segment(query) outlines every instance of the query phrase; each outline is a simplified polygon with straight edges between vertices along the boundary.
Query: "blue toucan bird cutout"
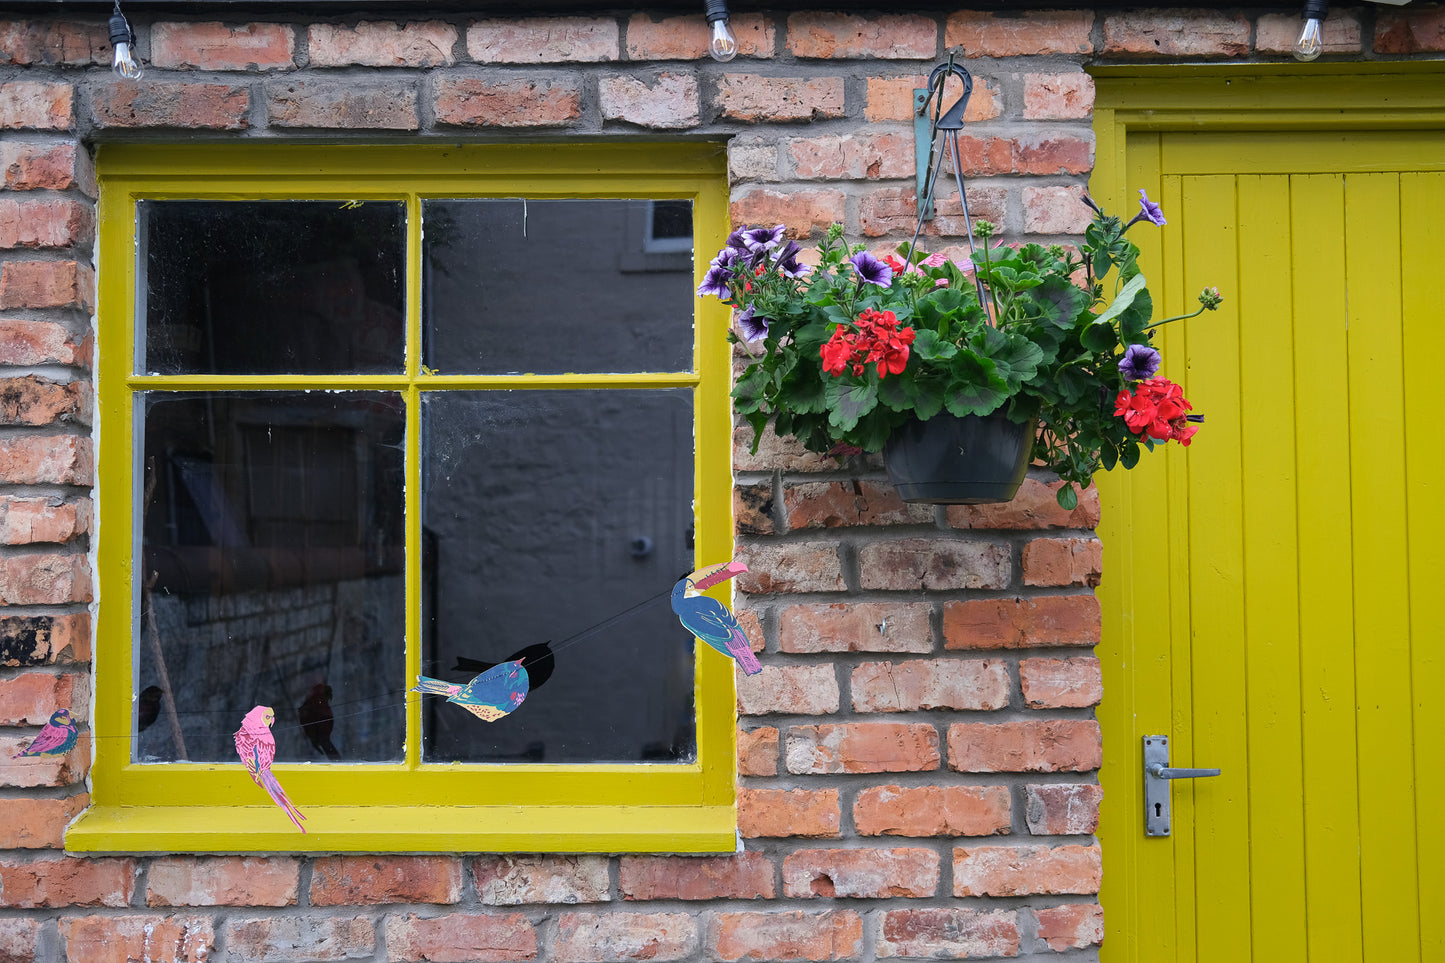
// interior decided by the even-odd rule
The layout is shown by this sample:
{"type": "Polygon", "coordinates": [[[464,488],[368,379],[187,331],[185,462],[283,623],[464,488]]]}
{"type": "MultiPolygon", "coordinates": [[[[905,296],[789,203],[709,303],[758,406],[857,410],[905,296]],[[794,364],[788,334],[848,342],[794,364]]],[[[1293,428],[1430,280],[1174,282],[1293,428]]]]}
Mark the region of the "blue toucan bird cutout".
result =
{"type": "Polygon", "coordinates": [[[728,608],[718,600],[699,594],[709,587],[746,571],[748,567],[738,562],[730,562],[701,568],[676,583],[671,596],[671,605],[684,627],[719,652],[736,660],[746,675],[757,674],[761,667],[741,626],[728,608]]]}
{"type": "Polygon", "coordinates": [[[521,659],[501,663],[482,673],[464,685],[418,676],[418,685],[410,691],[447,696],[447,701],[458,705],[485,721],[495,721],[507,715],[521,705],[529,692],[529,675],[521,659]]]}

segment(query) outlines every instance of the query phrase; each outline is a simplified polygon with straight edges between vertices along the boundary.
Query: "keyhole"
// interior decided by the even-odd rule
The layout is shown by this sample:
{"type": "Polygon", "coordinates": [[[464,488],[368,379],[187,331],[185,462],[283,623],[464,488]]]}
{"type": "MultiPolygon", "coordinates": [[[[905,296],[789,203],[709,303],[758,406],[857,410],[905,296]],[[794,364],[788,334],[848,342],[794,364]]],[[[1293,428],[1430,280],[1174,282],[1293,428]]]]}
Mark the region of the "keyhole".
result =
{"type": "Polygon", "coordinates": [[[1162,816],[1162,803],[1155,802],[1156,817],[1162,816]]]}

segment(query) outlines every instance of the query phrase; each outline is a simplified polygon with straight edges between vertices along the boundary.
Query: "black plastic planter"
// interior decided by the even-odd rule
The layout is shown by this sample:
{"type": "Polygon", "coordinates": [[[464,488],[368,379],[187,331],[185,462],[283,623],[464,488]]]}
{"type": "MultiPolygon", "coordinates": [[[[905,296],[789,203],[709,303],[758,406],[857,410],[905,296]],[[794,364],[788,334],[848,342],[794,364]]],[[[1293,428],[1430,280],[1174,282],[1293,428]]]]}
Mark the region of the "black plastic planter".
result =
{"type": "Polygon", "coordinates": [[[883,459],[892,483],[904,502],[943,504],[970,504],[1006,502],[1013,498],[1026,474],[1037,426],[1033,417],[1021,424],[1011,421],[1000,411],[989,415],[958,417],[942,413],[927,421],[910,421],[894,432],[883,449],[883,459]]]}

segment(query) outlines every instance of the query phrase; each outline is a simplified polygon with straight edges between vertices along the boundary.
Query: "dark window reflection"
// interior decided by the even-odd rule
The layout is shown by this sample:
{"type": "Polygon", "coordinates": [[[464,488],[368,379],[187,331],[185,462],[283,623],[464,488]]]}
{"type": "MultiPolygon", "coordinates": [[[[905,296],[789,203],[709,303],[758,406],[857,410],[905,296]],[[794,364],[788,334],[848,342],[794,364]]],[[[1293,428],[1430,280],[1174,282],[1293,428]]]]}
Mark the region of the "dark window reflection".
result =
{"type": "Polygon", "coordinates": [[[140,605],[134,644],[137,692],[135,758],[141,761],[236,761],[232,736],[246,711],[259,704],[274,707],[277,761],[383,761],[403,758],[404,727],[403,410],[400,395],[390,392],[302,393],[277,392],[147,393],[140,396],[145,491],[138,494],[142,548],[136,580],[140,605]],[[163,694],[168,682],[178,715],[172,719],[163,694]]]}
{"type": "Polygon", "coordinates": [[[694,759],[692,639],[673,616],[668,597],[675,580],[692,569],[693,425],[690,390],[428,392],[423,407],[424,535],[424,672],[447,682],[467,682],[476,668],[456,670],[459,658],[482,664],[499,662],[532,645],[550,642],[556,650],[553,672],[510,716],[488,723],[438,696],[424,696],[423,741],[425,760],[576,762],[678,761],[694,759]]]}
{"type": "Polygon", "coordinates": [[[445,374],[683,371],[692,368],[694,291],[692,279],[691,201],[668,201],[659,221],[653,202],[640,200],[553,200],[481,199],[477,200],[430,200],[423,203],[425,364],[445,374]],[[657,240],[671,239],[664,254],[655,253],[657,240]]]}
{"type": "Polygon", "coordinates": [[[138,370],[161,374],[322,374],[399,372],[403,365],[405,220],[403,203],[373,201],[355,205],[334,201],[140,201],[138,206],[144,286],[139,314],[144,323],[138,370]]]}

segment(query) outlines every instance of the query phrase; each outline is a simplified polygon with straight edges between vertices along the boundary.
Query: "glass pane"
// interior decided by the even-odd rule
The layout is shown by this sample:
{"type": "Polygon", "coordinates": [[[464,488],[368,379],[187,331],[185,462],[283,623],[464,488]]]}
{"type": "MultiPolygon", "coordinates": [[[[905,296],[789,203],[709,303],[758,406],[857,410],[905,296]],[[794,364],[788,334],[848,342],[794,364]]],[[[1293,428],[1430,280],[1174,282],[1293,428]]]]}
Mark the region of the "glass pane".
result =
{"type": "Polygon", "coordinates": [[[400,395],[389,392],[309,393],[150,393],[142,394],[144,493],[138,493],[142,545],[135,633],[136,761],[236,761],[232,736],[245,713],[258,704],[273,707],[278,761],[346,762],[399,760],[404,756],[404,643],[403,410],[400,395]],[[167,685],[174,697],[174,717],[165,696],[167,685]]]}
{"type": "Polygon", "coordinates": [[[530,646],[548,642],[556,657],[534,674],[536,686],[510,715],[489,723],[436,695],[423,698],[423,755],[429,762],[576,762],[683,761],[695,758],[692,639],[671,611],[669,596],[674,581],[692,569],[693,421],[690,390],[536,391],[427,393],[423,405],[424,518],[423,597],[425,673],[447,682],[468,682],[486,665],[506,660],[530,646]]]}
{"type": "Polygon", "coordinates": [[[137,364],[140,371],[163,374],[397,373],[403,365],[405,216],[402,202],[272,201],[142,201],[138,203],[142,275],[146,280],[137,314],[142,324],[137,364]]]}
{"type": "Polygon", "coordinates": [[[657,251],[654,202],[642,200],[558,200],[482,199],[478,200],[430,200],[423,203],[425,364],[444,374],[671,372],[691,369],[695,291],[692,280],[691,201],[673,201],[663,214],[662,229],[677,232],[686,206],[688,237],[672,237],[657,251]]]}

